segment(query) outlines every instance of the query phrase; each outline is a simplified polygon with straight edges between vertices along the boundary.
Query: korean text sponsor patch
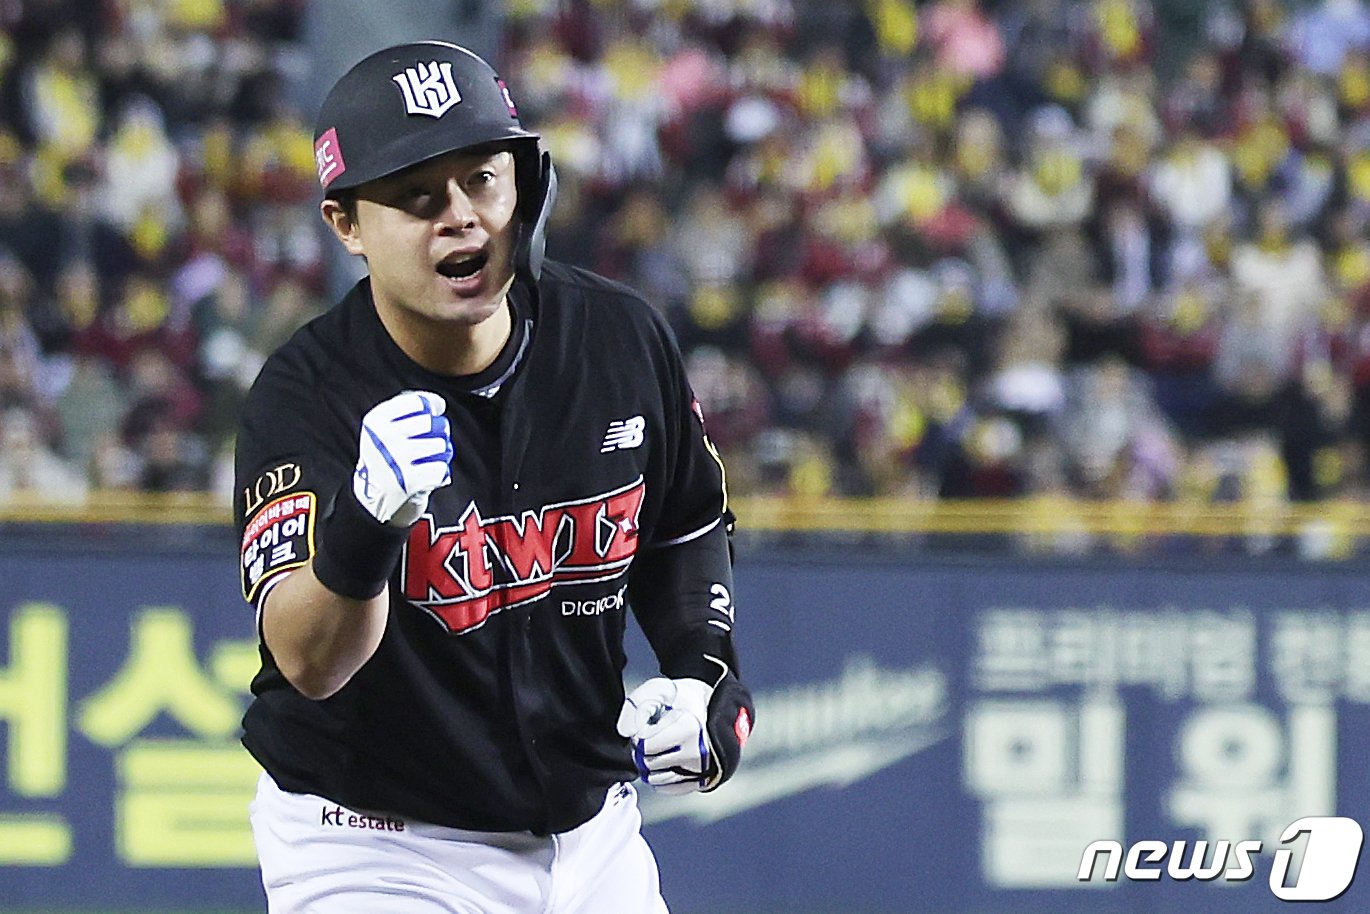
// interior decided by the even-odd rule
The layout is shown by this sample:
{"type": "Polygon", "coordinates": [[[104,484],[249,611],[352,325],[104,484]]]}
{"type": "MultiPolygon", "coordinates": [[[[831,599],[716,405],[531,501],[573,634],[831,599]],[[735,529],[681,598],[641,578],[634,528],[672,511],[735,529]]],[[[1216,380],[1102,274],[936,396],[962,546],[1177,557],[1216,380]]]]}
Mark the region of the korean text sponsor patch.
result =
{"type": "Polygon", "coordinates": [[[328,128],[315,143],[315,162],[321,186],[326,189],[332,181],[339,177],[347,170],[339,144],[335,128],[328,128]]]}
{"type": "Polygon", "coordinates": [[[269,501],[247,522],[242,539],[241,568],[243,595],[248,602],[253,602],[263,581],[277,573],[303,565],[313,553],[315,520],[317,500],[313,492],[297,492],[269,501]]]}

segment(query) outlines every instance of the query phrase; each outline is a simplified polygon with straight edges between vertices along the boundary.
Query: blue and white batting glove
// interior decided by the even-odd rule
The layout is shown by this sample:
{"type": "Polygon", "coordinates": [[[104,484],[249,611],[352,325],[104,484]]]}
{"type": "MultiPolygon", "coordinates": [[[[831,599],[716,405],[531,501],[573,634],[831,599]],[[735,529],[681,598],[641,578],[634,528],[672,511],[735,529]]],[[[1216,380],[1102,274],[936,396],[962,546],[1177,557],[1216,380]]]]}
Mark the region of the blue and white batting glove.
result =
{"type": "Polygon", "coordinates": [[[701,681],[689,678],[675,679],[657,677],[646,681],[628,695],[622,707],[617,724],[618,733],[630,741],[635,762],[642,780],[668,794],[682,794],[710,789],[719,778],[719,769],[711,749],[706,722],[713,688],[701,681]]]}
{"type": "Polygon", "coordinates": [[[353,491],[358,501],[380,522],[395,526],[409,526],[425,511],[432,491],[450,482],[453,451],[449,422],[445,416],[446,402],[439,394],[425,391],[405,391],[375,406],[363,417],[359,443],[359,458],[353,479],[353,491]]]}

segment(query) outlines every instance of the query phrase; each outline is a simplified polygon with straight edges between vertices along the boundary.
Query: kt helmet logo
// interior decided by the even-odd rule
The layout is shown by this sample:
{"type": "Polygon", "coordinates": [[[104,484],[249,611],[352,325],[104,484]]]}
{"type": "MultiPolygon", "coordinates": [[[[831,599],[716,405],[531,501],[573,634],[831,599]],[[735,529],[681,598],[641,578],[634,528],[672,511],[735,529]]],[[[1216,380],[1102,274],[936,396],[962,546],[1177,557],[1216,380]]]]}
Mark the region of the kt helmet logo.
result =
{"type": "Polygon", "coordinates": [[[427,115],[438,119],[448,110],[462,100],[453,80],[451,63],[446,61],[434,61],[427,63],[419,63],[392,77],[403,93],[406,110],[410,115],[427,115]]]}

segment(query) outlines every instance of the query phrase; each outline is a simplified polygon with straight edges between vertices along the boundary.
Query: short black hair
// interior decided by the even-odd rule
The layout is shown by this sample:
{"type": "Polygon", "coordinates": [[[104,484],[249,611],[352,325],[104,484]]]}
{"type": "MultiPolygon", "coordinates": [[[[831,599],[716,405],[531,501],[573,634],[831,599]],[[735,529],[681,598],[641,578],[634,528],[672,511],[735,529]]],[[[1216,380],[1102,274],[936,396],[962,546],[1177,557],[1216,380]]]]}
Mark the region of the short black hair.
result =
{"type": "Polygon", "coordinates": [[[347,188],[327,193],[325,198],[337,202],[349,219],[355,222],[357,214],[358,198],[357,188],[347,188]]]}

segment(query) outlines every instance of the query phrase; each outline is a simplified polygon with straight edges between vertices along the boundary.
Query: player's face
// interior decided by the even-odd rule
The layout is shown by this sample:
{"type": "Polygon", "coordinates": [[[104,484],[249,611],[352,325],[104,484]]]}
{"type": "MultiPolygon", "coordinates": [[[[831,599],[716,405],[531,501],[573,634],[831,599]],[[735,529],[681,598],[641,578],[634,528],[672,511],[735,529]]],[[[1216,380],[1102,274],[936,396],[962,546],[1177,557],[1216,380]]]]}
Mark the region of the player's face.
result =
{"type": "Polygon", "coordinates": [[[408,321],[414,318],[471,325],[479,324],[500,310],[513,277],[513,256],[517,194],[512,153],[457,151],[366,184],[359,188],[355,219],[339,218],[325,207],[325,215],[349,251],[366,257],[373,295],[382,315],[408,321]]]}

